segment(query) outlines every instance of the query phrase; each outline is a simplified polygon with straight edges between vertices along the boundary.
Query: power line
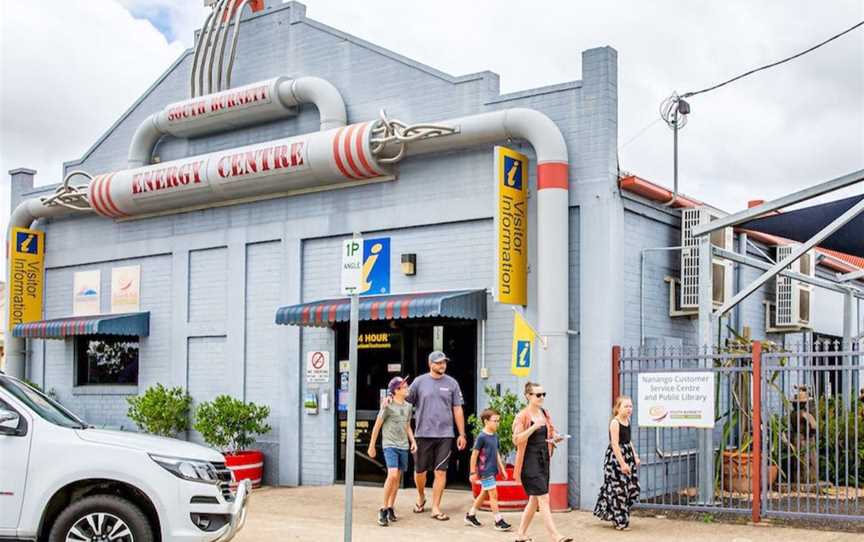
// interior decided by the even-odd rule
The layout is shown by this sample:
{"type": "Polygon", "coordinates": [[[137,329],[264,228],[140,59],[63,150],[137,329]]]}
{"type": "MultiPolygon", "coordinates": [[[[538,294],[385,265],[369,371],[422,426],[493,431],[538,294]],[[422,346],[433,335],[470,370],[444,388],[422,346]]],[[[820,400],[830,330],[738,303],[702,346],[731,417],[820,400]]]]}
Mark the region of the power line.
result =
{"type": "Polygon", "coordinates": [[[697,91],[684,93],[681,97],[686,98],[711,91],[743,78],[758,72],[784,63],[802,56],[823,46],[864,25],[864,19],[851,27],[811,47],[794,55],[776,62],[754,69],[713,86],[697,91]]]}

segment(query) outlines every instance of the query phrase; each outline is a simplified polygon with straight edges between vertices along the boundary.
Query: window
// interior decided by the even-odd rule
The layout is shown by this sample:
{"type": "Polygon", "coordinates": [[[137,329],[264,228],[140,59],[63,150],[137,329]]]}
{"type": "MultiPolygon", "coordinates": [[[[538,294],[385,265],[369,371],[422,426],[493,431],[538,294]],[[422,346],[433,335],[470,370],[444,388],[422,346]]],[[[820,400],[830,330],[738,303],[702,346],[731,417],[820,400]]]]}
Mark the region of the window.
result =
{"type": "Polygon", "coordinates": [[[139,337],[109,336],[90,335],[76,338],[76,386],[99,385],[137,385],[139,370],[139,337]]]}

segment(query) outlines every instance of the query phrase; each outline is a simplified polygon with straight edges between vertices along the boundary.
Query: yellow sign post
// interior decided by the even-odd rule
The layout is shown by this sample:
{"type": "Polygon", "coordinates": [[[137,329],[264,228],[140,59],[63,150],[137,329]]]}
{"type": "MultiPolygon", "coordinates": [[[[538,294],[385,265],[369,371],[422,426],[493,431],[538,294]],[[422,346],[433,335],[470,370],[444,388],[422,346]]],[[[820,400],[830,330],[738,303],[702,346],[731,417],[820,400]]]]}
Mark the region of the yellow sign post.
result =
{"type": "Polygon", "coordinates": [[[9,330],[18,324],[42,320],[42,315],[44,280],[44,259],[45,239],[44,232],[20,227],[13,227],[9,244],[10,257],[9,262],[9,289],[8,326],[9,330]]]}
{"type": "Polygon", "coordinates": [[[495,227],[497,239],[496,248],[496,296],[499,303],[527,306],[527,270],[528,266],[527,239],[528,218],[527,211],[528,173],[528,160],[525,155],[504,147],[496,146],[494,152],[494,163],[496,194],[496,204],[495,227]]]}
{"type": "Polygon", "coordinates": [[[534,359],[534,343],[537,336],[536,332],[520,314],[514,310],[513,336],[512,349],[511,373],[518,377],[528,377],[532,368],[534,359]]]}

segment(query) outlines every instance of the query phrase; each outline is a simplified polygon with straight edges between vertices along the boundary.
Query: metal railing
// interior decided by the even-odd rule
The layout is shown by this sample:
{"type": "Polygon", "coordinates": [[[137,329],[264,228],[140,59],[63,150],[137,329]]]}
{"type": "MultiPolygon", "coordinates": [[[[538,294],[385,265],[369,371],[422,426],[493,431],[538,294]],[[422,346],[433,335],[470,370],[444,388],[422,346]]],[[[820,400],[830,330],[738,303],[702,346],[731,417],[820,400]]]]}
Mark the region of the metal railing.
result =
{"type": "Polygon", "coordinates": [[[864,396],[859,396],[864,373],[858,344],[820,343],[782,349],[773,343],[752,343],[733,341],[722,348],[702,349],[691,347],[613,348],[613,395],[630,395],[634,403],[633,440],[643,461],[639,476],[642,490],[638,507],[715,512],[750,513],[756,522],[762,515],[864,520],[864,396]],[[685,427],[638,428],[639,374],[661,372],[711,372],[714,376],[714,430],[685,427]],[[700,442],[709,442],[714,455],[706,459],[700,452],[700,442]],[[707,494],[703,487],[714,488],[707,494]]]}

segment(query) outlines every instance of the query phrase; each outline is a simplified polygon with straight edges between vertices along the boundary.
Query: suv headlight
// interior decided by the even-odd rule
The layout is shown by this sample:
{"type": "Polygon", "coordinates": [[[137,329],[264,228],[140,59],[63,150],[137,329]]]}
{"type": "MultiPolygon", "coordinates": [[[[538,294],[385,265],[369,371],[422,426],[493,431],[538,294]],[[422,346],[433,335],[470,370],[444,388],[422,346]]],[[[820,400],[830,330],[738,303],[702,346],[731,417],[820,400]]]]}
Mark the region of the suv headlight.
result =
{"type": "Polygon", "coordinates": [[[204,461],[183,458],[169,457],[150,454],[151,459],[165,469],[181,479],[198,482],[213,484],[217,484],[219,480],[215,469],[211,463],[204,461]]]}

